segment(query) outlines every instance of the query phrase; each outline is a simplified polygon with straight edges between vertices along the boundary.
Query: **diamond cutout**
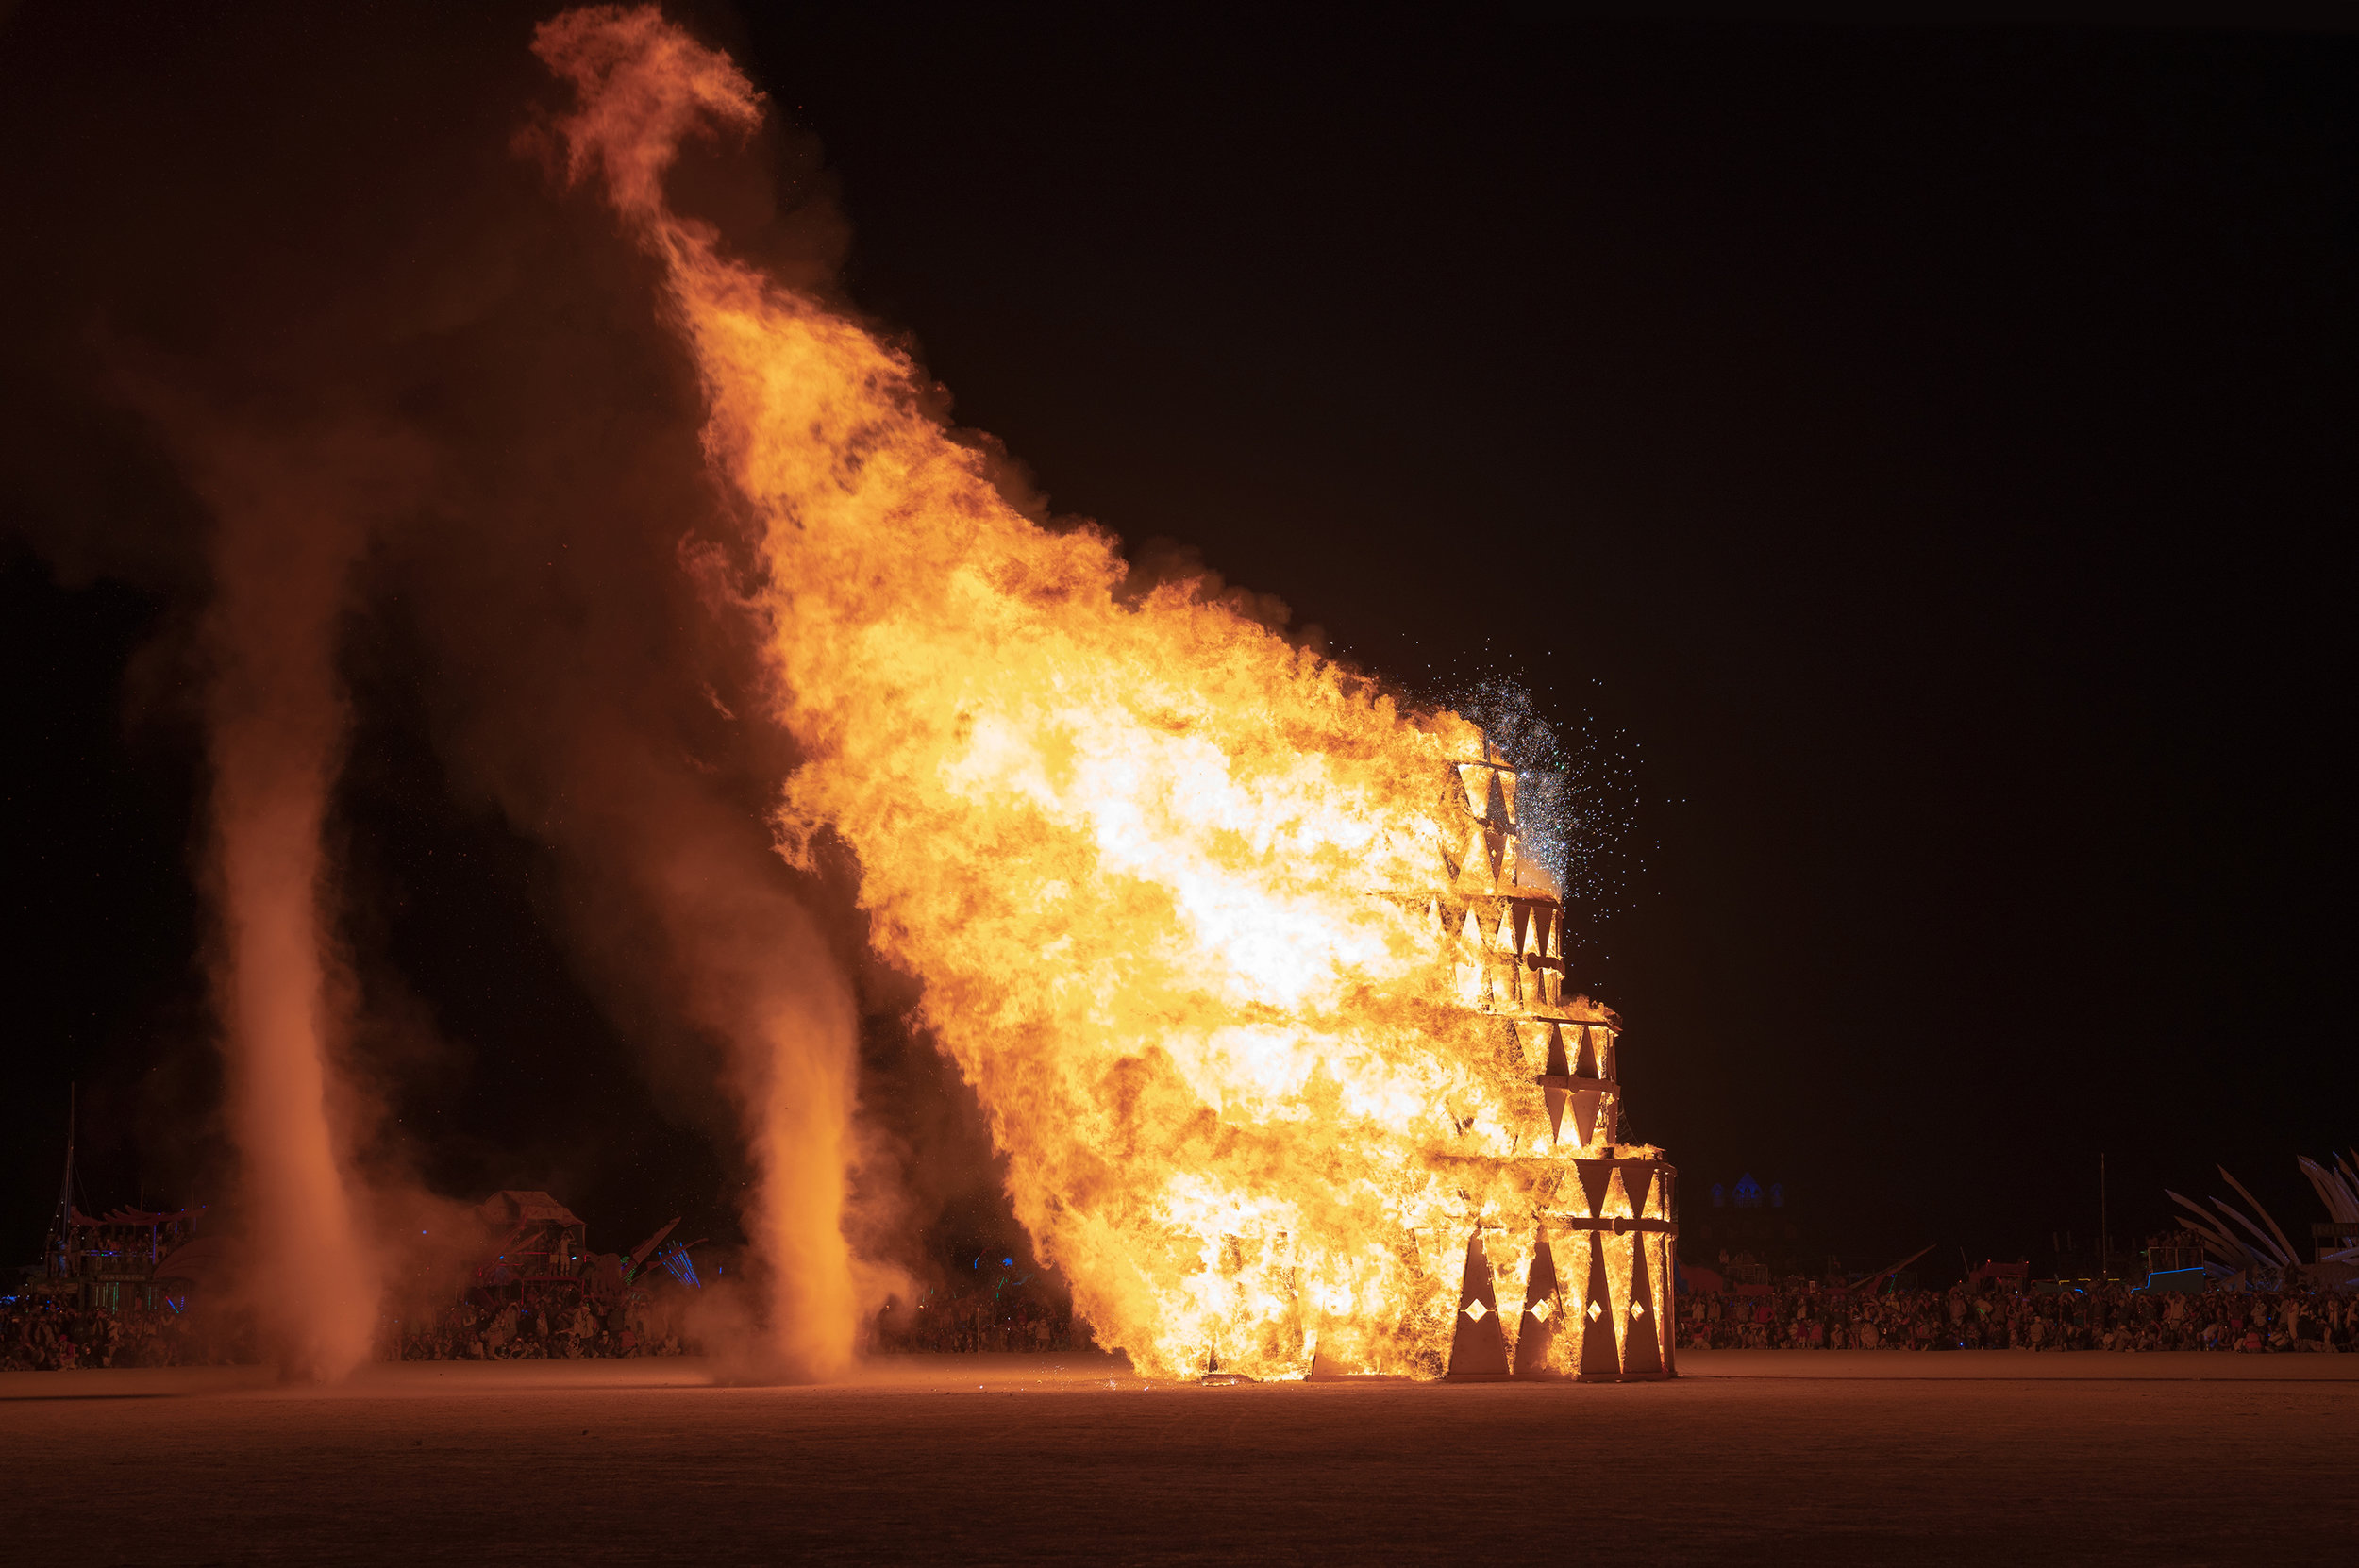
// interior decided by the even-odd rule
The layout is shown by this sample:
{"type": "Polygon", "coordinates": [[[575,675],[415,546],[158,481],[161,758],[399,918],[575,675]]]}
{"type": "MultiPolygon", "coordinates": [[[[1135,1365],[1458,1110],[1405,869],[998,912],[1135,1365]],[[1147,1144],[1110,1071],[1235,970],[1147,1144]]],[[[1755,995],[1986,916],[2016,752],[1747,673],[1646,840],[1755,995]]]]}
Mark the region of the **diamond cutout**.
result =
{"type": "Polygon", "coordinates": [[[1467,1305],[1464,1311],[1470,1319],[1479,1323],[1486,1314],[1487,1309],[1481,1301],[1476,1300],[1467,1305]]]}
{"type": "Polygon", "coordinates": [[[1586,1315],[1593,1321],[1601,1316],[1603,1309],[1601,1304],[1593,1300],[1588,1307],[1586,1315]]]}
{"type": "Polygon", "coordinates": [[[1552,1302],[1547,1299],[1542,1299],[1529,1308],[1531,1314],[1538,1321],[1545,1322],[1552,1309],[1552,1302]]]}
{"type": "Polygon", "coordinates": [[[1644,1316],[1646,1311],[1645,1304],[1633,1301],[1629,1308],[1631,1317],[1634,1320],[1644,1316]]]}

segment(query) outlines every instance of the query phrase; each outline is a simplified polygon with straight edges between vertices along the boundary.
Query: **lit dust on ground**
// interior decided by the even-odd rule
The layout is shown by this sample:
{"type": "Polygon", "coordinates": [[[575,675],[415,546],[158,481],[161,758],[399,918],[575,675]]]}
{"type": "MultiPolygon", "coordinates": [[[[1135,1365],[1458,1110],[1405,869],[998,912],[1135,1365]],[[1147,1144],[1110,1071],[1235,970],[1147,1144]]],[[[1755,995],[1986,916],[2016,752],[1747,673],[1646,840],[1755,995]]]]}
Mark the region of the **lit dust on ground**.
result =
{"type": "Polygon", "coordinates": [[[855,1382],[815,1387],[726,1387],[692,1359],[374,1366],[337,1389],[281,1388],[246,1368],[0,1376],[0,1534],[11,1560],[159,1564],[226,1562],[1314,1561],[1456,1560],[1495,1549],[1640,1562],[2223,1562],[2275,1552],[2320,1561],[2348,1550],[2359,1513],[2348,1478],[2351,1433],[2359,1429],[2359,1357],[2108,1354],[1688,1353],[1678,1382],[1636,1385],[1183,1384],[1141,1381],[1117,1360],[1095,1356],[908,1357],[880,1360],[855,1382]]]}

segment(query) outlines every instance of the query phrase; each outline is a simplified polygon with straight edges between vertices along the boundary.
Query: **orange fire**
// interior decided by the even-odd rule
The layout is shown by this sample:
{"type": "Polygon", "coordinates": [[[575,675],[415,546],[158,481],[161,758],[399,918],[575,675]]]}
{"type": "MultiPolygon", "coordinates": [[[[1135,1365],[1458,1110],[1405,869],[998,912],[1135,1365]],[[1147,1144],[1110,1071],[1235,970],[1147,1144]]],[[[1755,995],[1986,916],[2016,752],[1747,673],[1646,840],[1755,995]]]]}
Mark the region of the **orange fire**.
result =
{"type": "MultiPolygon", "coordinates": [[[[1460,1312],[1460,1259],[1480,1232],[1498,1279],[1494,1309],[1514,1316],[1544,1209],[1602,1216],[1664,1200],[1622,1184],[1584,1199],[1569,1156],[1615,1154],[1612,1114],[1532,1084],[1612,1045],[1607,1011],[1561,994],[1561,901],[1547,867],[1519,859],[1514,776],[1460,716],[1405,711],[1368,682],[1180,583],[1128,598],[1118,542],[1098,530],[1044,528],[1003,499],[980,457],[927,411],[924,376],[902,351],[728,254],[719,234],[668,207],[661,179],[684,136],[751,129],[762,104],[737,68],[647,8],[571,11],[542,27],[536,50],[580,95],[566,129],[576,176],[596,175],[628,231],[664,264],[669,307],[704,379],[709,460],[751,518],[769,578],[758,600],[778,677],[778,716],[805,748],[778,812],[782,847],[799,857],[823,829],[851,845],[879,952],[923,981],[923,1022],[977,1091],[1007,1161],[1016,1216],[1074,1284],[1077,1311],[1146,1372],[1439,1371],[1460,1312]]],[[[1642,1238],[1614,1232],[1598,1251],[1621,1302],[1642,1238]]],[[[1586,1265],[1567,1281],[1565,1311],[1589,1299],[1586,1265]]]]}

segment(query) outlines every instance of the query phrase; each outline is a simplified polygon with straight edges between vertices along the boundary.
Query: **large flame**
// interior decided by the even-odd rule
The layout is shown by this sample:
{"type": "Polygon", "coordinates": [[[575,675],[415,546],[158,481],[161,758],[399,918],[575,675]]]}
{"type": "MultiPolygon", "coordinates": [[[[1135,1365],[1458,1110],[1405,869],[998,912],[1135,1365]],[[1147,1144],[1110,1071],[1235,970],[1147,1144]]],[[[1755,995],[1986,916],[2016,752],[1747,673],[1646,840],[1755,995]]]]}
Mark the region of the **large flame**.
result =
{"type": "MultiPolygon", "coordinates": [[[[576,175],[597,175],[627,229],[663,263],[671,310],[703,376],[709,460],[752,517],[770,578],[761,595],[781,711],[808,757],[786,786],[779,820],[791,854],[824,827],[851,845],[878,950],[923,981],[923,1019],[987,1108],[1020,1222],[1074,1283],[1078,1311],[1146,1371],[1300,1372],[1313,1351],[1362,1371],[1437,1370],[1455,1308],[1459,1251],[1476,1225],[1505,1225],[1494,1263],[1529,1237],[1534,1204],[1509,1176],[1548,1135],[1513,1028],[1468,1007],[1453,958],[1465,959],[1445,892],[1476,812],[1450,763],[1483,759],[1483,736],[1463,718],[1406,712],[1366,682],[1183,583],[1127,598],[1117,542],[1095,529],[1051,530],[1022,516],[995,488],[984,459],[927,411],[922,375],[899,349],[723,252],[719,235],[668,207],[661,180],[684,135],[752,128],[762,104],[737,68],[646,8],[568,12],[542,27],[536,49],[580,94],[566,128],[576,175]]],[[[1502,1272],[1500,1311],[1514,1312],[1518,1273],[1502,1272]]]]}

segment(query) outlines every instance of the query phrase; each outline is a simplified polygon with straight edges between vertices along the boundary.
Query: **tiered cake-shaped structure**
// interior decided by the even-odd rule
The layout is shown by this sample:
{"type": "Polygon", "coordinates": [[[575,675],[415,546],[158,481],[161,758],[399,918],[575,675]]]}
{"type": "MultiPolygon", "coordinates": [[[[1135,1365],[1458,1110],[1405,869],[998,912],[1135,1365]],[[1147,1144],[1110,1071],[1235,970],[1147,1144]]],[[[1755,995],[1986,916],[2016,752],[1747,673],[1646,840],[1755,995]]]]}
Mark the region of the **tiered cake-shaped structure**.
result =
{"type": "Polygon", "coordinates": [[[1620,1021],[1611,1009],[1564,992],[1564,901],[1552,868],[1524,856],[1516,772],[1486,743],[1482,759],[1460,763],[1442,808],[1445,888],[1428,906],[1449,950],[1457,1001],[1499,1033],[1500,1052],[1529,1078],[1530,1138],[1518,1136],[1514,1156],[1468,1159],[1465,1169],[1479,1219],[1468,1240],[1448,1366],[1451,1379],[1565,1377],[1605,1380],[1675,1376],[1671,1267],[1676,1249],[1676,1172],[1656,1147],[1621,1143],[1620,1021]],[[1511,1354],[1491,1266],[1494,1252],[1527,1268],[1521,1312],[1511,1354]]]}

